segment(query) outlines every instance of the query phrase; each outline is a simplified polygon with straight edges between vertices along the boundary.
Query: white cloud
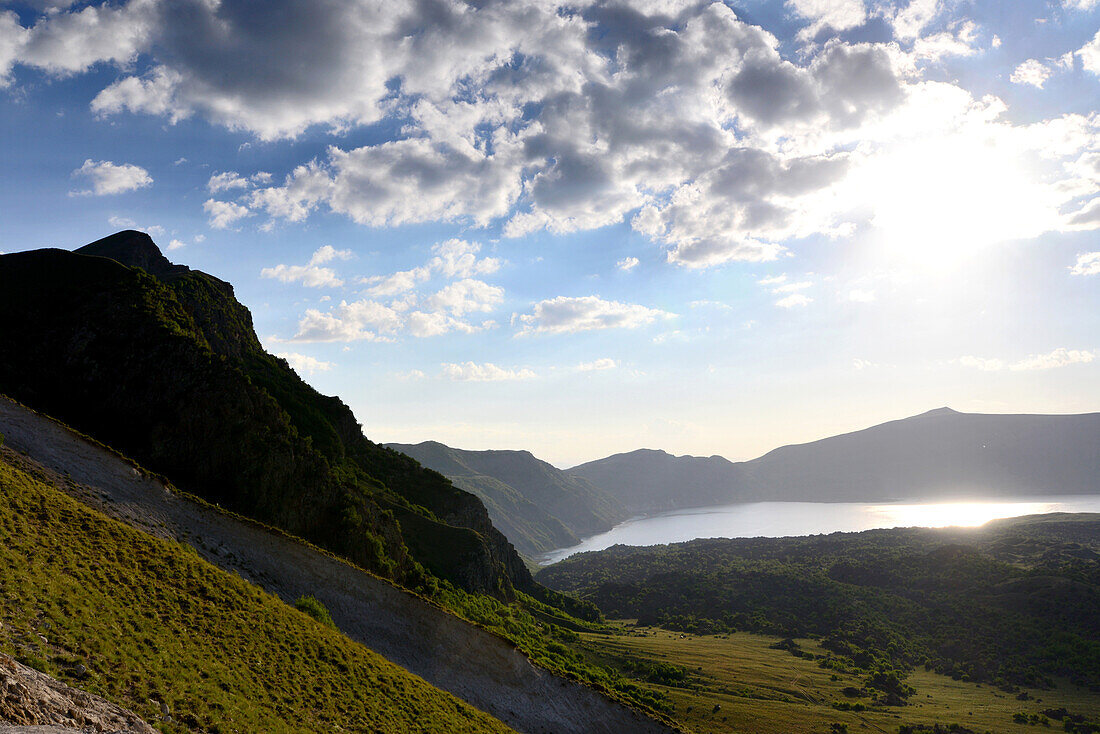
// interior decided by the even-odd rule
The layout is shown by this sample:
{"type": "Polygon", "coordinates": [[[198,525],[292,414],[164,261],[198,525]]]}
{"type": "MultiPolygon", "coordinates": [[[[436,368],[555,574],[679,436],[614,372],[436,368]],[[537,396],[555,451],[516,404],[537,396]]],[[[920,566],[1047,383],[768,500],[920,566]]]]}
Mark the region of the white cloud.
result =
{"type": "Polygon", "coordinates": [[[1051,76],[1052,71],[1046,64],[1036,59],[1029,59],[1017,66],[1009,78],[1013,83],[1030,85],[1038,88],[1042,88],[1047,79],[1051,76]]]}
{"type": "Polygon", "coordinates": [[[772,288],[772,293],[775,294],[794,293],[812,287],[813,283],[810,281],[797,281],[799,282],[794,282],[779,284],[772,288]]]}
{"type": "Polygon", "coordinates": [[[236,171],[228,171],[212,175],[208,181],[206,187],[210,193],[217,193],[234,189],[245,189],[249,187],[250,183],[248,179],[241,176],[236,171]]]}
{"type": "Polygon", "coordinates": [[[289,353],[280,353],[276,355],[286,360],[294,370],[301,372],[306,372],[310,374],[318,372],[328,371],[333,367],[332,363],[319,360],[313,357],[291,352],[289,353]]]}
{"type": "Polygon", "coordinates": [[[1092,252],[1082,253],[1078,255],[1075,265],[1070,268],[1071,274],[1084,276],[1095,275],[1100,275],[1100,251],[1096,252],[1092,252]]]}
{"type": "Polygon", "coordinates": [[[866,18],[866,11],[862,0],[787,0],[787,5],[798,14],[812,22],[810,29],[811,35],[827,25],[837,30],[844,30],[862,24],[866,18]]]}
{"type": "Polygon", "coordinates": [[[634,257],[628,257],[617,261],[616,265],[621,271],[627,272],[638,266],[640,262],[638,258],[634,257]]]}
{"type": "Polygon", "coordinates": [[[425,301],[428,307],[438,311],[448,311],[455,316],[461,316],[475,311],[488,312],[496,305],[503,301],[504,289],[473,279],[463,279],[446,286],[430,297],[425,301]]]}
{"type": "Polygon", "coordinates": [[[433,245],[432,250],[434,256],[429,262],[427,267],[439,273],[448,278],[458,277],[467,278],[473,275],[484,275],[491,274],[499,270],[500,262],[497,258],[478,258],[477,254],[482,246],[478,243],[457,239],[450,239],[433,245]]]}
{"type": "Polygon", "coordinates": [[[1063,0],[1066,7],[1087,12],[1100,5],[1100,0],[1063,0]]]}
{"type": "Polygon", "coordinates": [[[958,363],[964,366],[985,371],[1028,371],[1054,369],[1075,364],[1091,363],[1096,356],[1093,352],[1085,350],[1074,350],[1063,348],[1058,348],[1046,354],[1034,354],[1015,362],[1009,362],[999,359],[985,359],[968,355],[959,358],[958,363]]]}
{"type": "Polygon", "coordinates": [[[452,380],[485,382],[492,381],[510,381],[532,379],[538,376],[533,370],[526,368],[503,368],[488,362],[481,364],[468,361],[461,363],[446,363],[442,365],[444,375],[452,380]]]}
{"type": "Polygon", "coordinates": [[[776,306],[786,309],[790,309],[805,306],[812,302],[812,298],[800,293],[794,293],[778,300],[775,303],[776,306]]]}
{"type": "Polygon", "coordinates": [[[150,186],[154,182],[148,171],[142,167],[131,164],[117,164],[107,161],[94,161],[88,158],[81,167],[72,172],[72,177],[84,179],[90,183],[91,189],[74,192],[79,195],[109,195],[123,193],[150,186]]]}
{"type": "Polygon", "coordinates": [[[782,284],[787,281],[787,276],[785,273],[774,276],[769,276],[762,278],[757,281],[758,284],[766,286],[782,284]]]}
{"type": "Polygon", "coordinates": [[[903,6],[899,3],[892,15],[888,14],[894,28],[895,35],[900,39],[909,40],[918,39],[925,27],[933,21],[942,9],[942,0],[911,0],[903,6]]]}
{"type": "Polygon", "coordinates": [[[349,260],[352,256],[351,250],[337,250],[329,245],[324,245],[316,250],[307,264],[303,266],[291,266],[284,264],[279,264],[274,267],[261,269],[261,277],[275,279],[285,283],[299,282],[306,287],[342,287],[343,282],[332,269],[320,266],[335,259],[349,260]]]}
{"type": "Polygon", "coordinates": [[[1100,31],[1097,31],[1096,35],[1084,46],[1074,53],[1080,59],[1085,70],[1100,76],[1100,31]]]}
{"type": "Polygon", "coordinates": [[[977,40],[977,26],[970,20],[957,25],[953,29],[929,35],[918,39],[914,42],[913,49],[914,55],[919,58],[937,61],[947,57],[963,57],[972,56],[978,53],[977,40]]]}
{"type": "Polygon", "coordinates": [[[876,300],[876,295],[875,291],[867,289],[850,289],[846,295],[846,299],[851,302],[860,303],[869,303],[876,300]]]}
{"type": "Polygon", "coordinates": [[[178,239],[172,239],[168,245],[167,248],[168,251],[172,251],[184,248],[187,244],[178,239]]]}
{"type": "Polygon", "coordinates": [[[430,278],[430,270],[425,267],[419,267],[404,271],[399,271],[387,276],[369,276],[362,281],[371,286],[366,292],[373,297],[384,297],[395,296],[413,290],[417,284],[430,278]]]}
{"type": "Polygon", "coordinates": [[[581,372],[601,371],[615,369],[618,365],[614,359],[608,358],[602,358],[589,362],[581,363],[576,366],[576,371],[581,372]]]}
{"type": "MultiPolygon", "coordinates": [[[[975,53],[978,31],[971,21],[942,22],[956,4],[928,0],[890,3],[855,0],[789,0],[788,9],[806,20],[814,40],[788,49],[771,33],[744,21],[725,3],[631,4],[620,6],[583,2],[564,13],[557,4],[526,0],[503,3],[345,3],[332,0],[204,1],[121,0],[117,3],[41,13],[27,30],[13,13],[0,10],[0,85],[22,65],[57,77],[106,63],[122,70],[90,103],[96,115],[151,114],[172,122],[191,116],[266,140],[296,137],[312,127],[338,132],[383,121],[399,130],[396,140],[357,147],[337,145],[272,179],[262,174],[210,180],[211,192],[240,192],[240,201],[207,203],[213,226],[227,227],[252,212],[297,222],[322,209],[374,227],[442,221],[500,226],[505,236],[590,229],[626,221],[666,250],[668,261],[693,268],[779,258],[788,240],[818,234],[840,237],[893,205],[865,195],[876,187],[845,186],[860,170],[887,163],[897,149],[946,134],[1008,145],[1006,159],[1040,156],[1057,168],[1057,156],[1035,143],[1015,145],[1031,134],[1011,121],[999,99],[975,98],[955,84],[926,79],[926,60],[975,53]],[[870,20],[892,24],[895,41],[846,43],[827,30],[853,28],[870,20]]],[[[1092,226],[1089,210],[1042,223],[1048,230],[1092,226]]],[[[1100,73],[1100,39],[1077,51],[1085,69],[1100,73]]],[[[1072,181],[1048,171],[1043,186],[1069,186],[1072,181]]],[[[1066,212],[1073,198],[1042,203],[1054,212],[1066,212]]],[[[997,218],[973,216],[977,230],[997,218]]],[[[447,277],[477,277],[491,271],[477,270],[447,277]]],[[[933,192],[940,178],[919,188],[933,192]]]]}
{"type": "Polygon", "coordinates": [[[675,315],[668,312],[639,305],[604,300],[597,296],[573,297],[558,296],[535,304],[532,314],[518,315],[518,321],[524,325],[520,331],[520,335],[536,333],[572,333],[589,330],[612,328],[635,328],[649,324],[659,318],[669,318],[675,315]]]}
{"type": "Polygon", "coordinates": [[[204,202],[203,209],[209,216],[209,225],[216,229],[226,229],[238,220],[253,215],[247,207],[236,203],[210,199],[204,202]]]}

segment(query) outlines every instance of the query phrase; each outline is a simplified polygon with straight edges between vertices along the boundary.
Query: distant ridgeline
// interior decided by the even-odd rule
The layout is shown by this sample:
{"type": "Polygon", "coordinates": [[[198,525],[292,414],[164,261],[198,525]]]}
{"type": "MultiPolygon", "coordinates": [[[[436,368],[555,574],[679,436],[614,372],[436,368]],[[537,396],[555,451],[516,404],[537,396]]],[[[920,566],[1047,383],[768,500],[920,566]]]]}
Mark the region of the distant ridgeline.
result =
{"type": "Polygon", "coordinates": [[[616,455],[571,468],[566,473],[597,485],[632,513],[749,501],[851,502],[975,496],[996,497],[1100,493],[1100,413],[1073,415],[1016,415],[966,414],[943,408],[924,414],[809,443],[778,448],[755,460],[735,463],[720,457],[675,457],[662,451],[642,450],[616,455]]]}
{"type": "Polygon", "coordinates": [[[482,498],[494,522],[522,552],[532,555],[575,544],[639,513],[749,501],[863,502],[889,500],[1100,493],[1100,413],[1076,415],[999,415],[965,414],[945,408],[810,443],[778,448],[755,460],[735,463],[721,457],[673,456],[663,451],[643,449],[560,470],[524,451],[465,451],[434,442],[388,445],[448,477],[456,485],[482,498]]]}
{"type": "Polygon", "coordinates": [[[250,312],[235,299],[231,285],[208,274],[170,263],[146,234],[126,230],[71,252],[49,249],[0,256],[0,391],[128,454],[189,492],[307,539],[412,588],[431,590],[438,576],[464,589],[508,599],[516,588],[555,606],[569,603],[535,583],[514,548],[492,524],[481,501],[406,456],[368,441],[349,408],[337,398],[323,396],[304,383],[285,361],[264,351],[254,332],[250,312]]]}
{"type": "Polygon", "coordinates": [[[1058,676],[1100,692],[1100,514],[1055,514],[995,521],[979,529],[894,529],[793,538],[715,539],[651,547],[614,546],[604,551],[578,554],[538,572],[539,582],[594,602],[606,615],[688,632],[717,633],[745,630],[795,638],[817,636],[833,655],[819,664],[885,675],[922,666],[962,679],[1001,685],[1052,686],[1058,676]]]}
{"type": "Polygon", "coordinates": [[[412,457],[424,465],[447,476],[455,485],[476,495],[484,502],[495,526],[501,529],[521,552],[532,555],[580,543],[580,538],[607,530],[630,515],[622,503],[584,478],[570,475],[535,457],[527,451],[469,451],[451,448],[440,443],[429,441],[414,445],[392,443],[387,446],[412,457]]]}

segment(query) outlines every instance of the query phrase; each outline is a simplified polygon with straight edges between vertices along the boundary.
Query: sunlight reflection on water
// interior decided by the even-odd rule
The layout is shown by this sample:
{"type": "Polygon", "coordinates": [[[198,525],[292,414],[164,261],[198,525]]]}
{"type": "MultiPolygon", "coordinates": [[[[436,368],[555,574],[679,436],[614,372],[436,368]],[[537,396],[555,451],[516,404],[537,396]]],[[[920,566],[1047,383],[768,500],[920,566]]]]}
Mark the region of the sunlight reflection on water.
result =
{"type": "Polygon", "coordinates": [[[1054,512],[1100,512],[1100,495],[1070,496],[981,501],[862,503],[759,502],[677,510],[628,520],[606,532],[586,539],[580,545],[554,550],[536,559],[542,565],[556,562],[576,553],[604,549],[616,544],[647,545],[681,542],[698,538],[729,537],[776,537],[859,531],[877,528],[912,527],[978,526],[995,519],[1054,512]]]}

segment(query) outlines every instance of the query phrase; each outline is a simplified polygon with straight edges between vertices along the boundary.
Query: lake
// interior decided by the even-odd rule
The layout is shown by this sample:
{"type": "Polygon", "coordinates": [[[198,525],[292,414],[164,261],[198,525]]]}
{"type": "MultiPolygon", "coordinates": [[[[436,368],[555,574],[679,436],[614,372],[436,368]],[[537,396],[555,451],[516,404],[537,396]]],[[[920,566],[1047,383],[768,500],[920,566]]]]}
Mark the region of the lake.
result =
{"type": "Polygon", "coordinates": [[[1071,496],[932,502],[923,501],[873,503],[755,502],[676,510],[630,519],[605,532],[588,538],[578,545],[545,553],[537,559],[539,564],[548,565],[580,552],[601,550],[616,544],[640,546],[681,542],[699,538],[728,537],[780,537],[858,531],[878,528],[913,527],[979,526],[993,519],[1054,512],[1100,512],[1100,495],[1077,495],[1071,496]]]}

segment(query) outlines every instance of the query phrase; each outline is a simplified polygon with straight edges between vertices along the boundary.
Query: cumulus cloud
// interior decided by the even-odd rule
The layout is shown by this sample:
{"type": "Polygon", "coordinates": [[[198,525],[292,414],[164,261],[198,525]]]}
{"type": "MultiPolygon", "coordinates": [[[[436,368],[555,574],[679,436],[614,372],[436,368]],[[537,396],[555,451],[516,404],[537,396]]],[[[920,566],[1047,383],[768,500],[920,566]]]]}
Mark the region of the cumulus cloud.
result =
{"type": "Polygon", "coordinates": [[[433,256],[426,267],[439,273],[448,278],[459,277],[465,278],[475,275],[486,275],[494,273],[500,268],[500,261],[495,258],[477,258],[481,248],[480,243],[458,239],[450,239],[433,245],[432,251],[433,256]]]}
{"type": "Polygon", "coordinates": [[[675,314],[639,305],[604,300],[597,296],[573,297],[558,296],[535,304],[532,313],[519,315],[517,321],[523,325],[518,334],[550,333],[557,334],[611,328],[636,328],[650,324],[659,318],[671,318],[675,314]]]}
{"type": "Polygon", "coordinates": [[[278,353],[277,356],[286,360],[294,370],[301,372],[305,372],[311,374],[318,372],[328,371],[333,367],[332,363],[319,360],[313,357],[296,353],[290,352],[288,353],[278,353]]]}
{"type": "Polygon", "coordinates": [[[1058,348],[1046,354],[1034,354],[1014,362],[1007,362],[1001,359],[991,359],[981,358],[969,355],[959,358],[957,362],[963,366],[986,371],[1028,371],[1054,369],[1074,364],[1091,363],[1096,356],[1092,351],[1058,348]]]}
{"type": "Polygon", "coordinates": [[[447,285],[426,300],[426,305],[433,310],[449,312],[455,316],[463,316],[472,312],[488,312],[503,300],[504,290],[481,281],[467,278],[447,285]]]}
{"type": "Polygon", "coordinates": [[[329,245],[325,245],[316,250],[307,264],[303,266],[294,266],[283,264],[261,269],[261,277],[275,279],[285,283],[299,282],[306,287],[341,287],[344,283],[331,268],[321,266],[335,259],[346,260],[352,258],[351,250],[338,250],[329,245]]]}
{"type": "MultiPolygon", "coordinates": [[[[58,6],[21,25],[16,14],[0,10],[0,86],[21,66],[63,77],[105,64],[121,71],[93,97],[91,108],[96,115],[149,114],[174,122],[191,116],[266,140],[294,138],[311,128],[337,132],[384,121],[394,139],[363,145],[340,142],[271,179],[222,171],[208,181],[210,194],[238,200],[206,202],[212,226],[226,228],[252,213],[299,223],[320,209],[374,227],[444,221],[481,226],[499,223],[505,236],[578,231],[626,221],[667,251],[668,260],[688,268],[778,258],[788,240],[815,234],[840,235],[873,217],[875,204],[837,195],[838,187],[863,167],[889,156],[899,138],[981,127],[1014,128],[995,114],[999,101],[974,98],[956,85],[930,82],[922,76],[928,61],[975,53],[979,31],[972,22],[944,22],[950,4],[935,0],[883,3],[860,0],[787,0],[787,8],[807,25],[792,46],[740,17],[724,2],[612,5],[585,1],[566,8],[539,0],[479,3],[437,2],[349,3],[336,0],[272,0],[260,6],[247,0],[133,0],[80,7],[58,6]],[[883,21],[894,29],[893,41],[871,43],[845,42],[837,32],[883,21]]],[[[1100,39],[1076,51],[1084,68],[1100,74],[1100,39]]],[[[1090,225],[1088,212],[1050,225],[1056,228],[1090,225]]],[[[479,277],[490,271],[476,270],[447,277],[479,277]]],[[[396,279],[372,297],[400,287],[396,279]]],[[[1071,0],[1079,8],[1093,0],[1071,0]]]]}
{"type": "Polygon", "coordinates": [[[862,0],[788,0],[787,5],[799,15],[810,20],[809,35],[815,33],[823,27],[828,26],[838,30],[844,30],[862,24],[866,18],[866,11],[862,0]]]}
{"type": "Polygon", "coordinates": [[[1071,274],[1084,276],[1095,275],[1100,275],[1100,251],[1079,254],[1075,263],[1070,269],[1071,274]]]}
{"type": "MultiPolygon", "coordinates": [[[[495,273],[500,267],[499,259],[478,257],[481,247],[480,243],[452,239],[435,244],[431,249],[432,255],[424,265],[386,275],[368,276],[360,279],[369,298],[351,302],[343,302],[326,312],[311,308],[303,315],[293,341],[318,341],[393,340],[402,335],[424,338],[451,333],[472,333],[492,328],[497,324],[491,320],[474,323],[469,319],[473,314],[490,312],[504,300],[504,289],[466,275],[495,273]],[[425,294],[418,289],[437,276],[453,281],[425,294]]],[[[307,266],[280,266],[263,270],[263,276],[289,280],[300,280],[311,279],[320,285],[342,284],[331,270],[319,266],[338,257],[346,259],[351,253],[326,246],[317,251],[307,266]]]]}
{"type": "Polygon", "coordinates": [[[616,265],[621,271],[627,272],[636,267],[640,262],[638,258],[634,257],[628,257],[617,261],[616,265]]]}
{"type": "Polygon", "coordinates": [[[1023,62],[1016,67],[1010,77],[1010,81],[1017,84],[1022,84],[1041,88],[1056,70],[1067,70],[1072,68],[1073,53],[1067,53],[1061,57],[1042,61],[1035,59],[1029,59],[1023,62]]]}
{"type": "Polygon", "coordinates": [[[503,368],[488,362],[480,364],[470,361],[460,363],[444,363],[442,367],[444,376],[457,381],[471,381],[480,382],[524,380],[536,378],[537,374],[533,370],[526,368],[503,368]]]}
{"type": "Polygon", "coordinates": [[[1075,55],[1080,58],[1082,65],[1085,70],[1100,76],[1100,31],[1098,31],[1094,37],[1082,48],[1075,52],[1075,55]]]}
{"type": "Polygon", "coordinates": [[[209,225],[216,229],[226,229],[241,219],[252,215],[251,211],[245,206],[232,202],[209,199],[204,202],[203,209],[209,216],[209,225]]]}
{"type": "Polygon", "coordinates": [[[88,158],[81,167],[72,172],[72,177],[87,181],[92,188],[73,192],[78,195],[108,195],[124,193],[153,185],[153,180],[148,171],[142,167],[131,164],[118,164],[107,161],[94,161],[88,158]]]}

